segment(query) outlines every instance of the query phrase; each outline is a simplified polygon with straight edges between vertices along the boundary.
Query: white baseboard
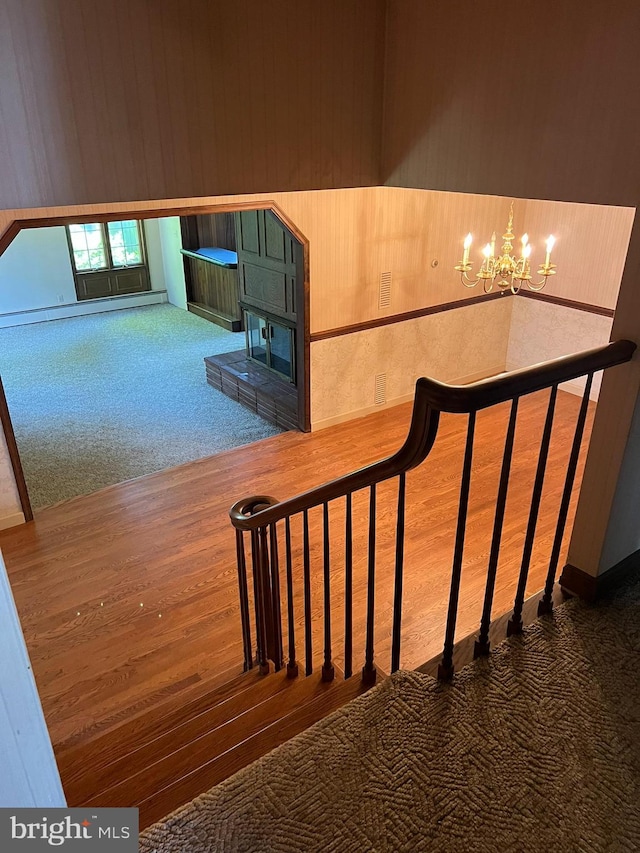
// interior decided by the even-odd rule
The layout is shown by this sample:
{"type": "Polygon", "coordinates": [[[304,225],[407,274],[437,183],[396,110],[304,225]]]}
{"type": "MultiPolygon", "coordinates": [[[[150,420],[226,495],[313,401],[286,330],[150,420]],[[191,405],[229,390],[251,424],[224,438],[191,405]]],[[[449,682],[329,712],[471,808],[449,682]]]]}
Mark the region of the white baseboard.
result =
{"type": "Polygon", "coordinates": [[[363,417],[378,411],[396,406],[413,400],[414,396],[414,391],[412,393],[388,400],[386,403],[373,405],[362,409],[354,410],[315,422],[312,421],[311,428],[312,432],[329,427],[355,419],[363,417]]]}
{"type": "MultiPolygon", "coordinates": [[[[410,393],[388,400],[383,404],[379,404],[347,412],[317,421],[312,420],[311,431],[313,432],[355,419],[363,417],[378,411],[400,405],[414,400],[415,390],[410,393]]],[[[500,365],[490,369],[479,371],[456,378],[446,383],[453,385],[463,385],[499,374],[504,372],[504,366],[500,365]]]]}
{"type": "Polygon", "coordinates": [[[25,523],[25,517],[22,512],[18,512],[4,517],[0,517],[0,530],[7,529],[25,523]]]}
{"type": "Polygon", "coordinates": [[[78,316],[93,314],[133,307],[139,307],[167,302],[167,290],[155,290],[136,294],[132,294],[88,300],[36,309],[32,309],[25,311],[0,314],[0,328],[4,328],[78,316]]]}

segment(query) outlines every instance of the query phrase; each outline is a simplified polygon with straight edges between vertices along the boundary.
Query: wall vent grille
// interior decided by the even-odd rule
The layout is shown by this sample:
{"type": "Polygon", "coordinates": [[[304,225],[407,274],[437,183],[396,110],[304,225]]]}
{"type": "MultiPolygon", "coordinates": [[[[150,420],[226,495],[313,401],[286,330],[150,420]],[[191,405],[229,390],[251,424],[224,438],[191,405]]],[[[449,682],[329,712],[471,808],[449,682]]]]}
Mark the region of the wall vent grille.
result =
{"type": "Polygon", "coordinates": [[[391,306],[391,272],[384,272],[380,274],[379,293],[379,308],[386,308],[391,306]]]}
{"type": "Polygon", "coordinates": [[[380,405],[386,403],[386,373],[385,373],[375,375],[375,404],[380,405]]]}

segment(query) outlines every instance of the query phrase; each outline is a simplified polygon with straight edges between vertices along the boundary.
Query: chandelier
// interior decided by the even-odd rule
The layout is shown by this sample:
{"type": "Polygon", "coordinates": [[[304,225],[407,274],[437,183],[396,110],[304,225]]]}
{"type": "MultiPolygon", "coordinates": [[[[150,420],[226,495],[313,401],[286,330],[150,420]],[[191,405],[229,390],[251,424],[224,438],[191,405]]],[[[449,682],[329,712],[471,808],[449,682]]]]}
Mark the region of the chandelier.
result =
{"type": "Polygon", "coordinates": [[[513,203],[512,201],[506,231],[502,236],[503,241],[502,254],[497,258],[495,254],[496,232],[492,234],[491,242],[486,244],[482,251],[484,258],[475,278],[469,278],[468,273],[472,270],[473,264],[469,262],[469,252],[472,241],[472,234],[468,234],[463,243],[463,256],[461,262],[454,268],[461,273],[461,283],[468,288],[473,288],[482,280],[485,294],[491,292],[495,283],[502,293],[510,288],[511,292],[517,294],[525,282],[529,290],[538,291],[543,289],[549,276],[555,275],[557,265],[550,263],[550,255],[556,239],[551,234],[546,241],[546,256],[544,264],[541,264],[536,274],[542,278],[534,283],[530,268],[530,259],[532,248],[526,233],[522,236],[520,257],[516,258],[512,253],[515,236],[513,232],[513,203]]]}

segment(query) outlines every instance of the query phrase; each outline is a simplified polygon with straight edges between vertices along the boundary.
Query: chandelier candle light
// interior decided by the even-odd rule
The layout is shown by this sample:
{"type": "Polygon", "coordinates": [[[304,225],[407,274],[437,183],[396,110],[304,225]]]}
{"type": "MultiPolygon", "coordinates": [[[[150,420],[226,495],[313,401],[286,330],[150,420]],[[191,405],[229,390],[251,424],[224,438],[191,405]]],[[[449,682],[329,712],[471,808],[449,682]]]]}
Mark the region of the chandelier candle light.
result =
{"type": "Polygon", "coordinates": [[[555,275],[557,265],[550,263],[550,255],[556,239],[551,234],[546,241],[546,256],[544,264],[540,265],[537,274],[542,277],[539,281],[533,282],[530,270],[530,259],[532,248],[526,233],[522,236],[520,257],[516,258],[512,253],[515,236],[513,232],[513,202],[512,202],[506,231],[502,236],[503,240],[502,253],[498,258],[495,254],[496,232],[492,236],[491,241],[481,250],[484,258],[474,280],[468,276],[473,266],[469,261],[469,254],[473,235],[468,234],[463,243],[463,258],[454,268],[461,273],[461,283],[468,288],[474,287],[482,280],[485,294],[491,292],[495,283],[502,292],[509,288],[513,294],[518,293],[524,282],[530,290],[539,291],[543,289],[549,276],[555,275]]]}

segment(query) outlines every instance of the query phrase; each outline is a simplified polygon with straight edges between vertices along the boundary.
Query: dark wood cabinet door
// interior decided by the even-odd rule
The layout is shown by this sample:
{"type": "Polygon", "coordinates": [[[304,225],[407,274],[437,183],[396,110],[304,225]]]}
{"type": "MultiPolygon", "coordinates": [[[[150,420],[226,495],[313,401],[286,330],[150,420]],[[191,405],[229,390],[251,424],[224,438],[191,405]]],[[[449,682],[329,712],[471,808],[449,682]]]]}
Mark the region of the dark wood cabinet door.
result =
{"type": "Polygon", "coordinates": [[[302,274],[301,245],[270,210],[256,210],[236,212],[236,238],[240,299],[243,305],[260,309],[265,312],[295,322],[297,318],[295,297],[297,276],[302,274]]]}
{"type": "Polygon", "coordinates": [[[76,293],[79,301],[149,291],[151,287],[147,267],[143,266],[76,274],[76,293]]]}

